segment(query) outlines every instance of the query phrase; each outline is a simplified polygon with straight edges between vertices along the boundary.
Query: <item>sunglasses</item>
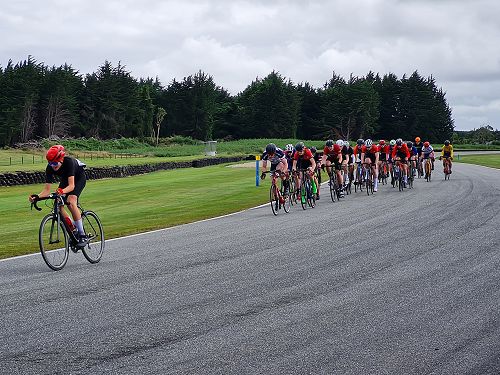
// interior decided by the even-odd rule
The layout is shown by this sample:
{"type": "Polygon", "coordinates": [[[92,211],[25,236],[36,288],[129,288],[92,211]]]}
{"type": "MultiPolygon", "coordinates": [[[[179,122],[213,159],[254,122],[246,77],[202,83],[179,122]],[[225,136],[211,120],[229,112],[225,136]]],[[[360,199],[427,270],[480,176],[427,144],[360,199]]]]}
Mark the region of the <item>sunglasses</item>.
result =
{"type": "Polygon", "coordinates": [[[59,162],[49,162],[48,164],[50,165],[48,166],[55,167],[59,165],[59,162]]]}

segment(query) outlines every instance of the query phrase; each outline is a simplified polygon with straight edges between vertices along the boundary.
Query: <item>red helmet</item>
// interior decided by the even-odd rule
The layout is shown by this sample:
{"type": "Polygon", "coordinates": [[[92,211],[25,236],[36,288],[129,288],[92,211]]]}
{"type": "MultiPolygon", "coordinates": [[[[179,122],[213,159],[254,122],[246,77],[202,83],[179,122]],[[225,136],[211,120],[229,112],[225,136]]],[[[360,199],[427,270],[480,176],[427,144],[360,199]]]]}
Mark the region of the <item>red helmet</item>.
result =
{"type": "Polygon", "coordinates": [[[385,145],[385,140],[380,140],[379,143],[381,145],[385,145]]]}
{"type": "Polygon", "coordinates": [[[50,147],[46,154],[46,159],[50,162],[62,162],[64,158],[65,154],[65,150],[63,146],[61,145],[55,145],[50,147]]]}
{"type": "Polygon", "coordinates": [[[424,143],[424,147],[429,147],[430,145],[431,144],[427,141],[425,142],[424,143]]]}

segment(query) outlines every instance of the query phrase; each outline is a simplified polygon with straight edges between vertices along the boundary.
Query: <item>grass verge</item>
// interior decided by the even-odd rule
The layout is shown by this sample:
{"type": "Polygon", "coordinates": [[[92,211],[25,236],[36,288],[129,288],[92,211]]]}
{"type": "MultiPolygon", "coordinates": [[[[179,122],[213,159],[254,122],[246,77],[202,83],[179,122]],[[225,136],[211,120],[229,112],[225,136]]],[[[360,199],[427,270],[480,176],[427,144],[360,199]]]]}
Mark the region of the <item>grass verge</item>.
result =
{"type": "MultiPolygon", "coordinates": [[[[268,198],[268,179],[258,189],[255,185],[255,170],[251,168],[229,168],[223,165],[196,169],[192,168],[157,172],[138,176],[115,179],[93,180],[87,181],[87,185],[81,197],[81,203],[84,208],[94,210],[101,218],[107,239],[124,235],[173,226],[243,210],[266,202],[268,198]]],[[[43,216],[50,212],[50,207],[40,206],[44,208],[41,212],[29,210],[28,194],[37,193],[43,188],[42,184],[0,188],[0,259],[39,251],[37,242],[39,225],[43,216]]]]}
{"type": "Polygon", "coordinates": [[[500,169],[500,154],[485,154],[483,155],[461,155],[459,161],[457,157],[454,158],[456,162],[459,162],[479,165],[491,167],[500,169]]]}

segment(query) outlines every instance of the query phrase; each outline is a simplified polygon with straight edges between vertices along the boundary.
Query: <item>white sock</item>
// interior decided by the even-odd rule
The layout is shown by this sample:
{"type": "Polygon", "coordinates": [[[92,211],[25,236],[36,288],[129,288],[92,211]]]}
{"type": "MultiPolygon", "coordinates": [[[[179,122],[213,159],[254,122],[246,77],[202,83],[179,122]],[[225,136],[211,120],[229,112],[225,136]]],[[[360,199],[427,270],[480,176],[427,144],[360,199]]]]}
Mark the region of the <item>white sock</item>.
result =
{"type": "Polygon", "coordinates": [[[84,231],[82,219],[78,220],[75,221],[75,226],[76,226],[80,235],[84,235],[85,233],[84,231]]]}

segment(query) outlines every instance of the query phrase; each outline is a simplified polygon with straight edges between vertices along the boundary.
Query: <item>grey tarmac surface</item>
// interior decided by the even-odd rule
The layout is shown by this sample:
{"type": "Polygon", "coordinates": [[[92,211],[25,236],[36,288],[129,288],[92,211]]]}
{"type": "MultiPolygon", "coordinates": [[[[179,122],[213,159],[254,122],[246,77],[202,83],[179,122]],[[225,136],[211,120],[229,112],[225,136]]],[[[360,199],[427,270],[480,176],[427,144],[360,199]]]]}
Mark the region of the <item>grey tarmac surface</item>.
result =
{"type": "Polygon", "coordinates": [[[291,213],[274,217],[268,206],[217,219],[109,242],[101,264],[89,265],[81,254],[72,254],[63,271],[51,272],[38,255],[0,262],[0,374],[499,374],[500,366],[500,170],[455,163],[451,181],[444,181],[438,162],[432,183],[417,179],[414,189],[402,192],[385,185],[373,196],[359,193],[332,204],[325,190],[315,210],[293,207],[291,213]]]}

